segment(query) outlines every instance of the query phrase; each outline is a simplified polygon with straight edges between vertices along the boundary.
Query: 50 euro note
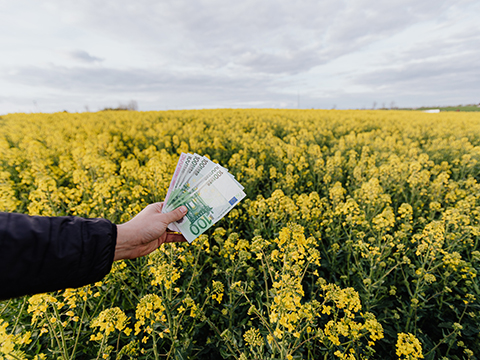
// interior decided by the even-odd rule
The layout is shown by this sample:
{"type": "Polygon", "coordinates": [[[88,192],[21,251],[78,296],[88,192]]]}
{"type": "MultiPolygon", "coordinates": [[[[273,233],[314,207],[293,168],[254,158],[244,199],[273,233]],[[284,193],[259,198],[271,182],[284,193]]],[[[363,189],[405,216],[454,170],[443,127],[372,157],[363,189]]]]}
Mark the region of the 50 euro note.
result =
{"type": "Polygon", "coordinates": [[[183,205],[187,207],[188,211],[182,220],[173,223],[190,243],[228,213],[234,206],[246,196],[242,188],[226,170],[218,165],[203,179],[199,181],[198,185],[181,194],[173,200],[165,210],[166,212],[183,205]]]}

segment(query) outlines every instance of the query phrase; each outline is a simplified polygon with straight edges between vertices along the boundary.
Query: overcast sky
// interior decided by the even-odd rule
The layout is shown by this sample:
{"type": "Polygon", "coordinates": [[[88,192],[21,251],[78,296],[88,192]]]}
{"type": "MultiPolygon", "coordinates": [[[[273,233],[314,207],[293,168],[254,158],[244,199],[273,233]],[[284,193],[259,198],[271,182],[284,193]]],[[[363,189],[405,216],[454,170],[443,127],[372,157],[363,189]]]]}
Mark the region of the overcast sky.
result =
{"type": "Polygon", "coordinates": [[[295,1],[237,0],[134,0],[62,0],[0,0],[0,114],[15,112],[95,111],[136,100],[140,110],[211,108],[368,108],[386,106],[456,105],[480,102],[480,0],[299,0],[295,1]]]}

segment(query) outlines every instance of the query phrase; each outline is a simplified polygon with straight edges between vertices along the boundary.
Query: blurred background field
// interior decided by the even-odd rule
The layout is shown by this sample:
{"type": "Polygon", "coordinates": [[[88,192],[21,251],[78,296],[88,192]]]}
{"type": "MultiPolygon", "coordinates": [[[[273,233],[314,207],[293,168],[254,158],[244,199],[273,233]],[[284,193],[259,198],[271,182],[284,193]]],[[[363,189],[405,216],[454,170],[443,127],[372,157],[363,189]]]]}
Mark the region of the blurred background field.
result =
{"type": "Polygon", "coordinates": [[[112,272],[101,282],[85,288],[0,302],[0,352],[6,359],[31,358],[115,358],[338,359],[477,359],[480,352],[479,340],[480,200],[480,113],[468,112],[428,114],[419,111],[221,109],[149,112],[105,111],[94,113],[14,114],[0,116],[0,210],[39,215],[71,215],[106,218],[116,223],[127,221],[149,203],[163,200],[180,152],[197,152],[227,167],[245,187],[247,198],[213,229],[190,245],[166,245],[146,258],[115,263],[112,272]]]}

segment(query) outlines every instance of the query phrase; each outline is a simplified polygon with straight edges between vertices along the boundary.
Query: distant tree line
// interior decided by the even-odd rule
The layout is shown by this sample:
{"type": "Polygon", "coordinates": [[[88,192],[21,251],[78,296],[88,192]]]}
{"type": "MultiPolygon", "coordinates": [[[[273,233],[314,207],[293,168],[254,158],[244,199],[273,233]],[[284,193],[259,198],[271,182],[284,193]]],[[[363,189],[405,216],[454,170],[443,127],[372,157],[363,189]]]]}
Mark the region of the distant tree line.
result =
{"type": "Polygon", "coordinates": [[[128,104],[126,104],[118,103],[120,104],[116,107],[106,107],[100,111],[117,110],[122,110],[137,111],[138,109],[138,104],[135,100],[131,100],[128,104]]]}

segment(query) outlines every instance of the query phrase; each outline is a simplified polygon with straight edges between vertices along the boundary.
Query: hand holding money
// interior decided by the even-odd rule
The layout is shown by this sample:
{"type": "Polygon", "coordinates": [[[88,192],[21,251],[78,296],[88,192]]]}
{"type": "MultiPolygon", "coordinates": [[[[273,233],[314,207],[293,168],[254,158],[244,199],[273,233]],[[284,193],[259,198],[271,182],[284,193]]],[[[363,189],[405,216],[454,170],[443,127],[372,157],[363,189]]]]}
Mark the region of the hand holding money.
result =
{"type": "Polygon", "coordinates": [[[180,220],[186,213],[187,209],[183,206],[167,213],[162,212],[164,203],[154,203],[147,206],[131,220],[123,224],[117,225],[117,236],[114,256],[114,260],[132,259],[146,255],[152,252],[164,243],[177,242],[185,241],[185,238],[180,234],[173,233],[166,231],[169,224],[176,220],[180,220]]]}
{"type": "Polygon", "coordinates": [[[184,205],[189,210],[184,218],[169,225],[169,230],[181,232],[190,243],[228,213],[237,203],[245,197],[244,188],[227,169],[203,156],[196,154],[189,154],[181,153],[166,196],[162,212],[166,213],[184,205]]]}

